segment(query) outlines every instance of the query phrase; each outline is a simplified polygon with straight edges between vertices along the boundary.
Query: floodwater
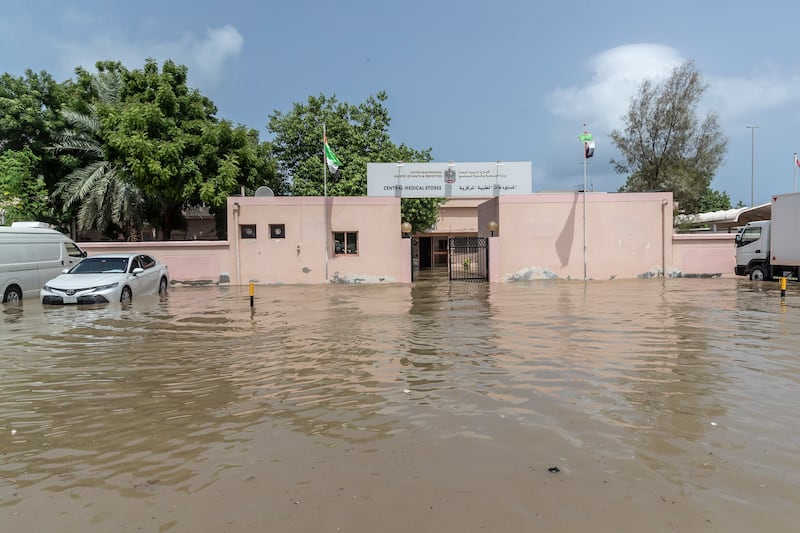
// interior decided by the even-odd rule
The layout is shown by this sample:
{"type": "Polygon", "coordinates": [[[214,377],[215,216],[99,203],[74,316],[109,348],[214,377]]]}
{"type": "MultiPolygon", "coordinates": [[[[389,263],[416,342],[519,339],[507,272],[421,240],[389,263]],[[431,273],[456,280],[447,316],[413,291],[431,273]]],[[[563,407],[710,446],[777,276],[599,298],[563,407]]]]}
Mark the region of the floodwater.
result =
{"type": "Polygon", "coordinates": [[[167,531],[184,532],[270,531],[338,532],[707,531],[797,531],[800,514],[800,287],[791,284],[783,301],[777,284],[725,279],[539,281],[489,285],[430,279],[411,284],[256,287],[255,306],[250,308],[247,287],[175,287],[167,297],[142,297],[127,306],[45,308],[31,300],[18,307],[0,306],[0,531],[53,532],[167,531]]]}

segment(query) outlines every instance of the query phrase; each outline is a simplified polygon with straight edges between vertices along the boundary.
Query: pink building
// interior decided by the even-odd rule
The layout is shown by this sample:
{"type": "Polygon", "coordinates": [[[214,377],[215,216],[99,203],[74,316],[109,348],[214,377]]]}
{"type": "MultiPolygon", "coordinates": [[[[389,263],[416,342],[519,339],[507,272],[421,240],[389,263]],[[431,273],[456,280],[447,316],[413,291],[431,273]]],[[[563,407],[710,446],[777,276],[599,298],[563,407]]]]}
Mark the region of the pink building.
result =
{"type": "Polygon", "coordinates": [[[251,280],[261,283],[323,283],[327,282],[360,283],[402,282],[411,280],[410,239],[403,239],[401,231],[400,200],[395,198],[352,197],[235,197],[228,200],[228,234],[230,246],[228,269],[233,284],[247,284],[251,280]]]}
{"type": "Polygon", "coordinates": [[[603,279],[649,277],[677,272],[672,253],[672,193],[589,193],[570,192],[497,197],[478,206],[478,227],[481,235],[489,236],[488,223],[496,222],[496,243],[490,251],[490,281],[510,281],[524,279],[568,278],[573,279],[603,279]]]}
{"type": "Polygon", "coordinates": [[[666,276],[733,275],[734,248],[731,234],[695,235],[673,235],[672,218],[673,206],[672,193],[596,193],[564,192],[527,194],[486,198],[454,198],[443,205],[436,225],[424,231],[413,227],[414,239],[404,238],[401,227],[400,197],[229,197],[228,201],[228,241],[184,241],[127,243],[111,242],[80,244],[90,253],[137,249],[153,254],[167,263],[174,281],[249,284],[383,283],[412,282],[412,262],[417,268],[472,273],[493,282],[552,278],[601,280],[666,276]],[[455,237],[475,245],[463,256],[456,255],[455,237]]]}

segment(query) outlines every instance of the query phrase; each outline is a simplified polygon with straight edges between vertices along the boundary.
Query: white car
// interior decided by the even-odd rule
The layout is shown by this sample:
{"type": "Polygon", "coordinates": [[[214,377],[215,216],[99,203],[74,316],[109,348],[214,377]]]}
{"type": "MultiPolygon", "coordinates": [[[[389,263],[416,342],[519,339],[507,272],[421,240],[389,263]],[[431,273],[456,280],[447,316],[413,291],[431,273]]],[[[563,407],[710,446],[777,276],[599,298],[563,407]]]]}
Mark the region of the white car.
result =
{"type": "Polygon", "coordinates": [[[112,302],[130,302],[134,295],[165,294],[169,283],[169,275],[167,266],[149,255],[138,253],[128,254],[106,254],[87,257],[60,275],[48,281],[40,292],[42,303],[55,305],[68,304],[94,304],[112,302]]]}

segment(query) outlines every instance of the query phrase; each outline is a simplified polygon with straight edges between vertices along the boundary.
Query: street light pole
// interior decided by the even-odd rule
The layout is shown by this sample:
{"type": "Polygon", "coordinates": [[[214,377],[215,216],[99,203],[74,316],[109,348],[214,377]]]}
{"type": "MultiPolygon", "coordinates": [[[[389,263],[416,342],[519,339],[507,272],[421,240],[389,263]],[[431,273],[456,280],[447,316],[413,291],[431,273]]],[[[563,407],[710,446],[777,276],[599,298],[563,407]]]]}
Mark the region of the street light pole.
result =
{"type": "Polygon", "coordinates": [[[751,130],[751,207],[754,207],[754,130],[759,126],[745,126],[751,130]]]}

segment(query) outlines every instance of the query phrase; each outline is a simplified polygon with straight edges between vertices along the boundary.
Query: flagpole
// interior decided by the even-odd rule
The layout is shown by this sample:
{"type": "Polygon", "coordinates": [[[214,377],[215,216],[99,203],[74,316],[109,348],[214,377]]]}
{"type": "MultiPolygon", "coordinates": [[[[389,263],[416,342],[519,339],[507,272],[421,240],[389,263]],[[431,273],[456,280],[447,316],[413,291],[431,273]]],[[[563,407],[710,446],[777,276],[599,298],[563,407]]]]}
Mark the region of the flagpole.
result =
{"type": "Polygon", "coordinates": [[[583,279],[587,280],[587,232],[586,199],[587,166],[587,159],[584,151],[584,162],[583,167],[584,174],[583,197],[583,279]]]}
{"type": "Polygon", "coordinates": [[[326,135],[326,126],[324,122],[323,125],[323,159],[322,157],[323,162],[323,166],[324,188],[324,197],[327,197],[327,174],[326,169],[327,165],[325,149],[326,135]]]}
{"type": "MultiPolygon", "coordinates": [[[[584,141],[583,175],[583,250],[583,276],[584,282],[587,278],[587,227],[586,204],[587,171],[587,143],[584,141]]],[[[587,133],[586,126],[584,123],[584,133],[587,133]]]]}
{"type": "Polygon", "coordinates": [[[328,228],[328,224],[329,218],[327,214],[328,210],[327,195],[327,163],[325,150],[326,136],[326,126],[323,121],[323,148],[322,153],[324,192],[324,206],[325,228],[325,281],[328,282],[329,264],[330,232],[328,228]]]}
{"type": "Polygon", "coordinates": [[[793,192],[797,192],[797,175],[798,161],[797,154],[795,151],[794,155],[793,176],[793,192]]]}

